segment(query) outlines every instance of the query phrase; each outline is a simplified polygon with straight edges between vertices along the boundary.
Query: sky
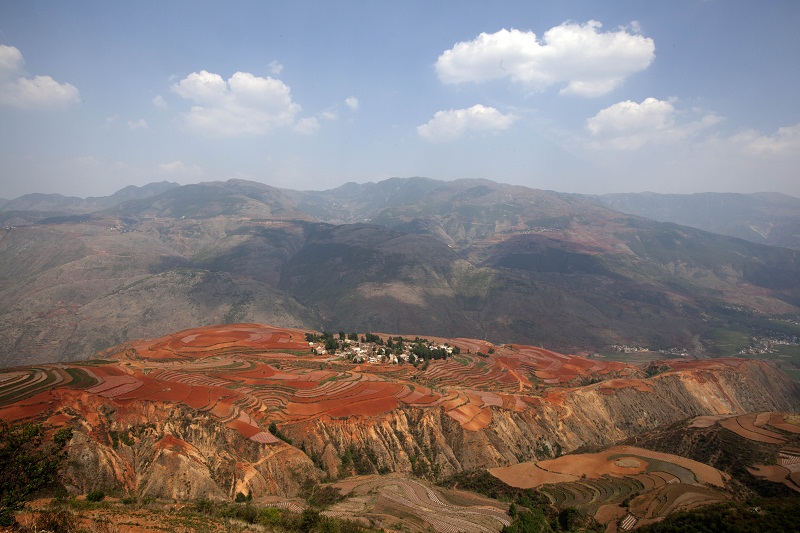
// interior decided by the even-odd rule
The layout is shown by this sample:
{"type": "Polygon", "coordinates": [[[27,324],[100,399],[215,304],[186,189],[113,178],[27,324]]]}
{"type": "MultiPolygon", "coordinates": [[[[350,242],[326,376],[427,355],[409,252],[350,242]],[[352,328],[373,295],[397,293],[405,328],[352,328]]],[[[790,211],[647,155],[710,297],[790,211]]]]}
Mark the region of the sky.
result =
{"type": "Polygon", "coordinates": [[[165,180],[183,184],[239,178],[290,189],[317,190],[396,177],[423,176],[436,179],[483,178],[540,189],[589,194],[649,191],[667,193],[776,191],[800,197],[800,3],[796,0],[673,0],[667,3],[638,0],[415,1],[191,1],[81,2],[0,0],[0,199],[36,192],[86,197],[108,195],[124,187],[165,180]]]}

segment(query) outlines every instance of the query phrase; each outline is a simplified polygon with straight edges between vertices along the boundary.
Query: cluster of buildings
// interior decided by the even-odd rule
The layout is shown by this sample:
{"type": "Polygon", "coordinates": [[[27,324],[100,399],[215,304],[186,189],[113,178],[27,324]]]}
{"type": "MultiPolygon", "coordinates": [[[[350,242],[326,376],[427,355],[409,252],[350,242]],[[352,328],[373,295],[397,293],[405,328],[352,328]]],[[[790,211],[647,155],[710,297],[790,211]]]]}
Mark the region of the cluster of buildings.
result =
{"type": "Polygon", "coordinates": [[[612,351],[620,353],[632,354],[639,353],[649,353],[653,352],[663,354],[672,357],[687,357],[691,355],[687,349],[674,347],[662,350],[653,350],[647,347],[635,346],[631,346],[623,344],[615,344],[610,347],[612,351]]]}
{"type": "Polygon", "coordinates": [[[623,344],[615,344],[610,347],[612,351],[622,353],[631,353],[648,352],[651,350],[645,347],[631,346],[623,344]]]}
{"type": "Polygon", "coordinates": [[[367,342],[345,339],[339,340],[340,348],[335,350],[326,349],[326,343],[309,341],[309,347],[316,355],[332,355],[343,356],[357,364],[365,363],[376,364],[400,364],[409,363],[414,364],[418,361],[431,358],[419,353],[420,351],[427,352],[435,352],[441,356],[432,358],[445,358],[454,353],[454,348],[448,345],[416,340],[403,339],[395,337],[395,344],[382,346],[375,342],[367,342]]]}
{"type": "Polygon", "coordinates": [[[739,354],[744,355],[757,355],[775,353],[779,351],[777,347],[781,345],[786,346],[793,346],[800,345],[800,337],[796,336],[787,336],[780,338],[772,338],[752,337],[750,346],[749,346],[740,350],[739,354]]]}

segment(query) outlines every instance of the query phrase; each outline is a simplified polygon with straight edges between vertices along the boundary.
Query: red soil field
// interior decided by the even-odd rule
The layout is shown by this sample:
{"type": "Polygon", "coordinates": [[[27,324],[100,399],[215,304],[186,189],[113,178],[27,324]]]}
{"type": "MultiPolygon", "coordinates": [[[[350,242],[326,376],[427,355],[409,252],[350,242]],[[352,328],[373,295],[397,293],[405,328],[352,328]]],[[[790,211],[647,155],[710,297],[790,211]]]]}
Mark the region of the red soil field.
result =
{"type": "MultiPolygon", "coordinates": [[[[624,377],[638,371],[621,363],[592,361],[529,346],[494,346],[487,342],[468,339],[434,339],[460,348],[462,354],[443,360],[431,361],[426,370],[409,365],[364,364],[356,365],[337,355],[313,355],[302,331],[255,324],[240,324],[194,328],[152,340],[139,340],[112,351],[107,361],[84,362],[0,370],[0,416],[7,420],[46,418],[62,411],[65,391],[79,392],[85,400],[109,402],[121,407],[139,402],[177,403],[209,414],[248,438],[273,443],[266,430],[271,422],[295,422],[322,416],[335,418],[379,416],[402,405],[442,410],[467,430],[477,431],[491,424],[493,410],[524,411],[545,403],[559,405],[566,394],[584,378],[603,381],[592,386],[611,391],[631,386],[645,393],[650,390],[646,381],[624,377]]],[[[676,363],[672,366],[709,368],[726,363],[704,361],[696,363],[676,363]]],[[[749,430],[766,436],[770,430],[753,427],[749,430]]],[[[64,416],[53,420],[65,421],[64,416]]]]}

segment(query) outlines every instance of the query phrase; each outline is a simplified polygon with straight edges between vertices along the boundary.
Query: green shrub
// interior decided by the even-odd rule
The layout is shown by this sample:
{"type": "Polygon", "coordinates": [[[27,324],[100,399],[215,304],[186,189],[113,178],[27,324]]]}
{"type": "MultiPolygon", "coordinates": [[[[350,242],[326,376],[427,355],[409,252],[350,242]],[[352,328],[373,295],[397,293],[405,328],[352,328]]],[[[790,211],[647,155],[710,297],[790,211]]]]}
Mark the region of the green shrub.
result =
{"type": "Polygon", "coordinates": [[[307,498],[309,504],[318,508],[326,508],[344,499],[340,492],[337,488],[328,485],[326,486],[316,486],[311,494],[307,498]]]}
{"type": "Polygon", "coordinates": [[[300,523],[300,530],[304,532],[310,532],[315,529],[319,522],[320,522],[321,516],[317,510],[312,508],[306,508],[302,513],[300,523]]]}
{"type": "Polygon", "coordinates": [[[105,497],[105,493],[101,490],[91,490],[86,496],[86,500],[90,502],[98,502],[102,501],[105,497]]]}
{"type": "Polygon", "coordinates": [[[65,448],[72,437],[72,429],[63,427],[54,434],[52,443],[44,443],[44,428],[39,424],[28,424],[10,425],[5,421],[0,421],[0,526],[9,526],[15,523],[13,512],[23,508],[25,498],[38,491],[55,485],[58,471],[66,455],[65,448]]]}
{"type": "Polygon", "coordinates": [[[274,526],[280,524],[282,520],[282,514],[280,510],[276,508],[272,507],[262,508],[256,520],[257,524],[268,526],[274,526]]]}
{"type": "Polygon", "coordinates": [[[276,423],[273,420],[268,427],[269,432],[271,433],[276,437],[291,445],[292,444],[292,440],[280,431],[277,427],[276,423]]]}
{"type": "Polygon", "coordinates": [[[80,531],[78,518],[75,514],[65,509],[47,509],[39,513],[35,521],[35,531],[47,531],[63,533],[71,533],[80,531]]]}
{"type": "Polygon", "coordinates": [[[221,513],[221,516],[228,518],[233,518],[252,524],[256,522],[260,515],[259,509],[253,506],[249,504],[244,505],[226,506],[221,513]]]}
{"type": "Polygon", "coordinates": [[[209,515],[213,513],[215,509],[215,505],[214,502],[206,498],[199,498],[194,502],[193,506],[195,511],[200,514],[209,515]]]}

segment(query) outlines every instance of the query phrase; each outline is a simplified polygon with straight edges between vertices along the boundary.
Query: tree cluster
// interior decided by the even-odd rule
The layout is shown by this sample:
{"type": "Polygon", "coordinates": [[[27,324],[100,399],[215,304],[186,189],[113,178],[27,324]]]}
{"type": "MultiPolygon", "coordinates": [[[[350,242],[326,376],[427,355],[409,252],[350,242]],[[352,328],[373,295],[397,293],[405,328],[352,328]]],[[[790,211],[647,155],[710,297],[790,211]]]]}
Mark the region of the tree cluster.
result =
{"type": "Polygon", "coordinates": [[[65,449],[72,436],[72,428],[62,428],[55,432],[51,441],[45,441],[45,429],[39,424],[28,424],[10,425],[5,421],[0,421],[0,525],[7,526],[15,523],[13,512],[23,508],[25,499],[40,491],[56,484],[59,470],[66,457],[65,449]]]}

